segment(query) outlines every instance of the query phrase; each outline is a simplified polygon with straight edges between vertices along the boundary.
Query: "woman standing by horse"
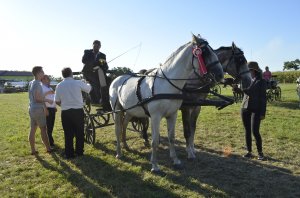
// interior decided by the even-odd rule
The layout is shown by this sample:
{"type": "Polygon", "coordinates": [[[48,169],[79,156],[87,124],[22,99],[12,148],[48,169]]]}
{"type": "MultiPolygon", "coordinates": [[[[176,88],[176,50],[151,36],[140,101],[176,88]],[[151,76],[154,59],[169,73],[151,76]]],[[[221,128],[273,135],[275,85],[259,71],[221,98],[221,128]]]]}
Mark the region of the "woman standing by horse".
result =
{"type": "Polygon", "coordinates": [[[265,118],[266,108],[266,82],[262,78],[262,72],[259,67],[257,62],[248,62],[248,66],[250,70],[253,81],[249,88],[243,90],[245,94],[242,103],[241,114],[242,120],[245,130],[245,135],[247,150],[248,152],[243,157],[249,158],[253,158],[252,151],[252,140],[251,131],[255,137],[258,154],[258,159],[263,161],[264,157],[262,147],[262,141],[259,129],[260,129],[260,125],[261,121],[265,118]]]}

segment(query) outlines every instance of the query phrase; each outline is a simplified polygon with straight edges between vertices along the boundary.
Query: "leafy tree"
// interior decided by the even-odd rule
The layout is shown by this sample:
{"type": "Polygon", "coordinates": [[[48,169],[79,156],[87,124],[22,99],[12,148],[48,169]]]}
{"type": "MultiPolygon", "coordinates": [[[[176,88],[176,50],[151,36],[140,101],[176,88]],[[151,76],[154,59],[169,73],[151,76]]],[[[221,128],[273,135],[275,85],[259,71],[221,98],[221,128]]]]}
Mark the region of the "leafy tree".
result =
{"type": "Polygon", "coordinates": [[[299,59],[295,59],[297,60],[284,62],[283,70],[292,70],[290,69],[299,70],[300,68],[300,61],[299,59]]]}
{"type": "Polygon", "coordinates": [[[110,70],[111,71],[109,75],[110,78],[113,79],[119,76],[124,74],[133,73],[133,70],[129,69],[131,68],[123,67],[115,67],[110,70]]]}

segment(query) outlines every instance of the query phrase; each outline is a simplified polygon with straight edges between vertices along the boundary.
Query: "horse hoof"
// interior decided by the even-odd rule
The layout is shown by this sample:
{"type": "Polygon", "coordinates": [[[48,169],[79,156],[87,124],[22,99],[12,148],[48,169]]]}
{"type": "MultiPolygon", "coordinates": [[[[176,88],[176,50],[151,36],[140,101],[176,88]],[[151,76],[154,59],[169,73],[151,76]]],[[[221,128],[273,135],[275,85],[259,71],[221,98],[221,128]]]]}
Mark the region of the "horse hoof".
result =
{"type": "Polygon", "coordinates": [[[151,173],[158,176],[165,177],[166,175],[166,173],[160,170],[153,170],[152,168],[151,173]]]}
{"type": "Polygon", "coordinates": [[[173,168],[176,170],[183,170],[184,166],[181,164],[173,164],[173,168]]]}
{"type": "Polygon", "coordinates": [[[116,157],[118,159],[120,159],[122,156],[123,155],[117,154],[116,157]]]}

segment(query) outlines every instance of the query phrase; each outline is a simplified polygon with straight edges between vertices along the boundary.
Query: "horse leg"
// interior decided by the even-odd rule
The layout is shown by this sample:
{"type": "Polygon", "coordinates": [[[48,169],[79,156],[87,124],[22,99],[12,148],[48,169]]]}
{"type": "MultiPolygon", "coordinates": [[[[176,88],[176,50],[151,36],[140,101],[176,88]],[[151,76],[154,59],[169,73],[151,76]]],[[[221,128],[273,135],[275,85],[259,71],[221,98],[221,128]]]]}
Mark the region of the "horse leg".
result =
{"type": "Polygon", "coordinates": [[[142,118],[142,123],[143,127],[141,128],[143,128],[142,133],[142,138],[143,136],[145,146],[150,146],[149,143],[147,131],[147,128],[145,127],[147,123],[148,119],[149,118],[144,118],[143,120],[142,118]]]}
{"type": "Polygon", "coordinates": [[[182,115],[182,119],[184,132],[184,136],[186,141],[186,151],[188,155],[188,159],[193,159],[195,158],[195,154],[194,156],[192,148],[190,144],[191,130],[190,122],[191,118],[191,112],[190,114],[191,108],[192,107],[184,107],[181,109],[182,115]]]}
{"type": "Polygon", "coordinates": [[[178,158],[176,154],[175,147],[175,127],[177,116],[177,112],[171,116],[167,118],[168,138],[169,140],[170,156],[173,160],[173,164],[174,168],[178,169],[182,169],[183,168],[181,162],[178,158]]]}
{"type": "Polygon", "coordinates": [[[158,165],[157,158],[157,153],[159,142],[159,137],[160,123],[161,117],[159,116],[151,116],[151,124],[152,134],[152,138],[151,147],[152,145],[151,162],[152,166],[151,171],[152,172],[156,174],[160,174],[161,172],[158,165]]]}
{"type": "MultiPolygon", "coordinates": [[[[114,113],[115,121],[115,132],[117,144],[116,146],[116,150],[117,154],[116,153],[116,158],[118,158],[122,157],[121,147],[120,142],[121,137],[120,137],[122,133],[123,122],[124,116],[124,112],[122,111],[118,111],[120,112],[114,113]]],[[[119,108],[114,108],[117,109],[121,109],[119,108]]]]}
{"type": "Polygon", "coordinates": [[[200,114],[201,110],[201,106],[197,107],[195,107],[191,113],[191,135],[189,139],[189,144],[194,155],[195,156],[196,151],[194,147],[194,140],[196,128],[197,120],[200,114]]]}
{"type": "Polygon", "coordinates": [[[126,141],[126,131],[128,124],[132,117],[127,114],[125,114],[125,119],[124,117],[122,128],[123,126],[122,131],[122,140],[123,148],[126,148],[124,149],[129,150],[129,148],[126,141]]]}

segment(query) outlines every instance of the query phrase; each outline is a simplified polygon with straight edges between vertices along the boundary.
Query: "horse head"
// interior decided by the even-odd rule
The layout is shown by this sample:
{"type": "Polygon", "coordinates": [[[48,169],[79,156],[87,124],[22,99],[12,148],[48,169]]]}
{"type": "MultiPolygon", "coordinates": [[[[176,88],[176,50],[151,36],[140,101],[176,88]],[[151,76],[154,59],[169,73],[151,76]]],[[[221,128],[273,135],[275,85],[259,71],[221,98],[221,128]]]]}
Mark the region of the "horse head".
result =
{"type": "Polygon", "coordinates": [[[222,66],[216,54],[207,41],[199,36],[192,35],[193,51],[193,59],[192,63],[194,67],[194,70],[196,67],[196,71],[198,68],[198,74],[208,77],[214,81],[212,82],[219,82],[223,79],[224,75],[222,66]],[[198,59],[195,62],[194,59],[198,59]],[[196,62],[199,64],[194,64],[196,62]]]}
{"type": "Polygon", "coordinates": [[[242,88],[246,88],[250,86],[251,82],[251,75],[248,68],[247,61],[244,55],[244,52],[239,48],[233,42],[231,47],[221,47],[216,50],[215,51],[220,61],[223,66],[223,70],[233,77],[235,78],[235,82],[240,81],[241,81],[242,87],[242,88]]]}

